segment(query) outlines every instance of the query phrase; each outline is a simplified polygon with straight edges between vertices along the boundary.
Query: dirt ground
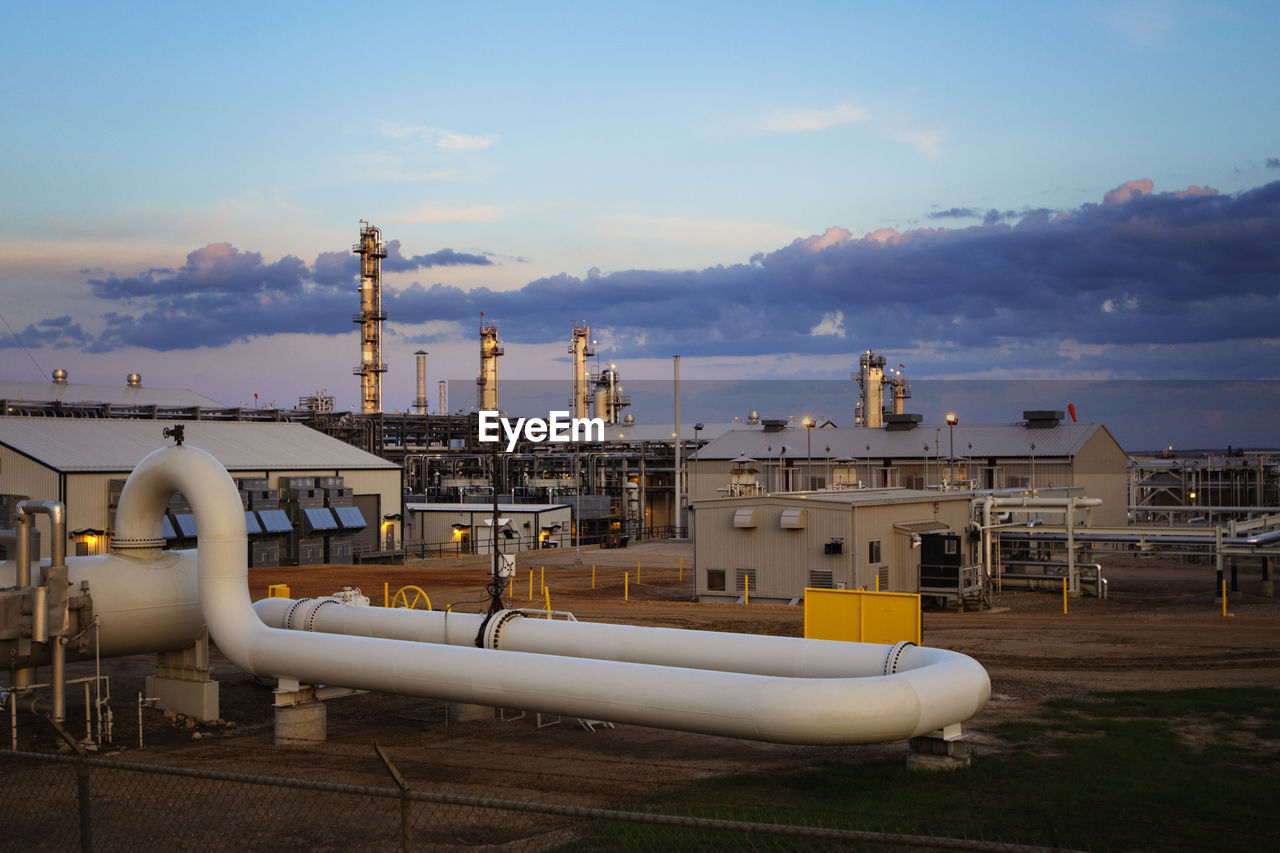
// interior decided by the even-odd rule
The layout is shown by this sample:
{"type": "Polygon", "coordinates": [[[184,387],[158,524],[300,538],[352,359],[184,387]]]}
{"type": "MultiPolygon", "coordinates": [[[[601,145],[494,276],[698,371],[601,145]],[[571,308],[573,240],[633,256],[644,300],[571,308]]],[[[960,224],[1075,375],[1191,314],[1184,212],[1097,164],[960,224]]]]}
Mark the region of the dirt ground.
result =
{"type": "MultiPolygon", "coordinates": [[[[570,718],[540,728],[535,717],[475,722],[449,721],[440,701],[369,694],[327,702],[328,742],[311,747],[275,747],[270,686],[263,686],[215,653],[212,665],[221,690],[222,725],[208,725],[170,718],[151,708],[142,709],[143,748],[138,749],[138,696],[154,660],[146,656],[107,662],[115,712],[114,755],[126,759],[385,786],[392,783],[373,748],[375,741],[387,748],[410,784],[461,794],[611,807],[707,776],[801,766],[820,759],[855,761],[907,754],[906,744],[841,747],[785,746],[627,726],[589,731],[570,718]]],[[[1064,615],[1060,594],[1028,591],[996,593],[990,612],[926,612],[924,644],[961,651],[980,661],[992,676],[992,702],[963,727],[980,752],[1004,748],[991,729],[996,722],[1033,716],[1042,701],[1096,691],[1280,684],[1280,599],[1261,597],[1258,568],[1241,565],[1241,594],[1229,596],[1227,617],[1214,593],[1213,567],[1128,556],[1102,558],[1111,589],[1108,599],[1072,598],[1064,615]]],[[[801,636],[804,609],[785,605],[692,603],[691,544],[656,542],[616,550],[556,549],[519,555],[513,605],[543,607],[539,591],[545,580],[553,609],[572,611],[579,620],[801,636]]],[[[308,566],[251,570],[252,597],[264,597],[269,584],[287,584],[293,597],[326,595],[357,586],[377,604],[409,584],[425,590],[434,608],[479,612],[488,572],[488,557],[439,559],[416,565],[308,566]]],[[[22,720],[22,748],[50,748],[37,720],[22,720]]],[[[83,733],[84,721],[72,690],[70,730],[83,733]]],[[[92,671],[91,664],[69,665],[69,677],[92,671]]]]}

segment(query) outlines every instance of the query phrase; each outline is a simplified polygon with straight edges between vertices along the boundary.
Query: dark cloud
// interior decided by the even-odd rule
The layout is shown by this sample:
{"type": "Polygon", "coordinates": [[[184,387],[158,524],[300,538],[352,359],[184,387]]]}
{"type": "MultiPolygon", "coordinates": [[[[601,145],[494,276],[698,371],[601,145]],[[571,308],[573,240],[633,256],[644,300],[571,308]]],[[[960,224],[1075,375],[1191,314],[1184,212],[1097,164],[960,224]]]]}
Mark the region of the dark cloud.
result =
{"type": "MultiPolygon", "coordinates": [[[[162,351],[222,346],[256,336],[280,333],[336,334],[352,329],[351,318],[356,308],[351,292],[359,272],[359,258],[350,252],[322,252],[311,267],[292,255],[267,264],[259,252],[242,251],[228,243],[217,243],[192,251],[180,269],[151,269],[129,276],[112,275],[88,280],[94,296],[139,310],[104,313],[105,330],[88,344],[89,351],[102,352],[132,345],[162,351]]],[[[400,241],[389,241],[384,269],[395,271],[450,265],[491,265],[488,257],[455,252],[451,249],[405,258],[400,252],[400,241]]],[[[70,338],[68,331],[37,330],[36,343],[70,338]]],[[[395,303],[396,291],[386,288],[387,304],[395,303]]],[[[411,302],[421,287],[410,288],[411,302]]]]}
{"type": "Polygon", "coordinates": [[[1265,164],[1268,169],[1280,168],[1280,158],[1267,158],[1265,164]]]}
{"type": "MultiPolygon", "coordinates": [[[[1278,362],[1272,343],[1280,326],[1280,181],[1232,196],[1202,187],[1158,193],[1148,180],[1121,184],[1101,201],[1071,210],[988,211],[970,226],[884,230],[858,237],[839,227],[753,258],[747,263],[685,271],[629,270],[578,277],[565,274],[540,278],[510,292],[427,283],[384,289],[383,303],[395,332],[427,343],[422,323],[447,321],[471,337],[483,311],[510,344],[564,341],[570,319],[586,318],[612,357],[846,355],[865,349],[912,353],[910,366],[935,375],[1006,369],[1029,371],[1092,370],[1132,376],[1197,375],[1229,368],[1238,375],[1275,376],[1278,362]]],[[[143,346],[161,350],[223,345],[253,336],[285,332],[333,334],[352,330],[354,255],[323,253],[310,268],[291,256],[266,264],[259,254],[220,244],[193,252],[181,269],[94,280],[94,292],[119,304],[93,348],[143,346]]],[[[446,251],[404,258],[395,243],[396,264],[427,266],[487,257],[446,251]]],[[[67,341],[71,335],[50,324],[35,332],[67,341]]]]}
{"type": "Polygon", "coordinates": [[[933,212],[927,215],[932,219],[950,219],[979,218],[984,214],[976,208],[969,208],[953,207],[946,210],[933,212]]]}
{"type": "Polygon", "coordinates": [[[69,314],[58,317],[44,319],[35,324],[30,324],[18,334],[0,336],[0,349],[11,348],[48,346],[57,347],[82,346],[88,345],[92,340],[92,336],[85,332],[79,323],[74,322],[69,314]]]}
{"type": "MultiPolygon", "coordinates": [[[[1108,193],[1104,202],[1069,211],[1025,210],[1014,224],[992,221],[1012,218],[1005,212],[966,228],[876,232],[858,239],[839,228],[754,258],[747,264],[678,272],[631,270],[581,279],[565,275],[533,281],[517,292],[435,291],[397,302],[399,322],[485,315],[497,319],[508,342],[543,342],[563,339],[567,307],[607,334],[616,356],[820,354],[905,346],[938,353],[937,368],[945,372],[948,360],[978,353],[973,367],[1060,368],[1074,347],[1119,347],[1111,357],[1146,346],[1164,362],[1193,360],[1196,344],[1249,352],[1254,369],[1274,373],[1275,358],[1266,344],[1280,321],[1276,271],[1280,269],[1280,182],[1230,197],[1199,187],[1176,193],[1156,193],[1137,180],[1108,193]],[[835,312],[841,312],[844,335],[817,333],[835,312]]],[[[1097,369],[1124,369],[1110,360],[1097,369]]]]}
{"type": "Polygon", "coordinates": [[[484,255],[460,253],[448,248],[433,253],[413,256],[406,258],[400,252],[400,240],[389,240],[385,246],[388,255],[383,262],[383,270],[390,272],[400,272],[442,266],[461,266],[465,265],[484,266],[492,265],[492,260],[484,255]]]}

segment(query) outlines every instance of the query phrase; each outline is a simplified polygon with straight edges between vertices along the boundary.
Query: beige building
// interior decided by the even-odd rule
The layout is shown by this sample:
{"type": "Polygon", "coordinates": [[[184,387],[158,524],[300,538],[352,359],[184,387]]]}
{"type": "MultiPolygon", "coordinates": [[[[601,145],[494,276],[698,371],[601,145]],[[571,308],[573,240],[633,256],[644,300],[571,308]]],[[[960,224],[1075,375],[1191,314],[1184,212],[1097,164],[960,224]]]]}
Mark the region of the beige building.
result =
{"type": "MultiPolygon", "coordinates": [[[[141,459],[154,450],[174,443],[162,433],[170,424],[162,421],[142,420],[0,417],[0,493],[33,499],[62,501],[67,508],[68,554],[95,554],[107,551],[120,479],[125,479],[141,459]]],[[[401,511],[401,469],[396,465],[301,425],[288,423],[184,421],[185,444],[205,450],[221,462],[233,478],[263,478],[276,490],[282,479],[302,477],[341,477],[345,488],[351,489],[367,525],[357,538],[375,546],[401,511]]],[[[44,556],[48,556],[48,518],[36,515],[44,556]]]]}
{"type": "MultiPolygon", "coordinates": [[[[405,548],[411,553],[420,553],[425,556],[476,553],[492,553],[492,503],[421,503],[405,503],[405,548]]],[[[558,546],[571,540],[570,535],[573,528],[572,507],[568,504],[499,504],[499,551],[506,553],[558,546]]]]}
{"type": "Polygon", "coordinates": [[[1127,455],[1102,424],[1061,422],[1060,413],[1024,413],[1059,417],[1031,418],[1020,424],[935,426],[904,422],[880,428],[787,428],[774,430],[730,431],[699,449],[689,463],[689,501],[696,502],[743,492],[742,486],[757,483],[759,491],[774,492],[818,489],[830,486],[900,487],[921,490],[1082,489],[1088,496],[1104,502],[1092,515],[1096,524],[1119,525],[1127,524],[1127,455]]]}
{"type": "MultiPolygon", "coordinates": [[[[889,488],[724,497],[695,501],[691,512],[695,554],[695,592],[700,600],[739,600],[748,588],[752,600],[783,603],[802,598],[806,587],[919,592],[920,534],[935,532],[959,533],[967,553],[973,549],[968,532],[971,494],[941,493],[889,488]]],[[[965,553],[966,562],[972,562],[973,554],[965,553]]]]}

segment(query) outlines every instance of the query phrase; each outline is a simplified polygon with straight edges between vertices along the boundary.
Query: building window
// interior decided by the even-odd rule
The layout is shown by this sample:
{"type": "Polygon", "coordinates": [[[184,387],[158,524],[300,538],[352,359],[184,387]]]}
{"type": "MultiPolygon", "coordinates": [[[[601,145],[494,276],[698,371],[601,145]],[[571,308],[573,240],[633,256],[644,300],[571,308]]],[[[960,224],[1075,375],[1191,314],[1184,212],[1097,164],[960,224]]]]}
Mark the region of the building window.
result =
{"type": "Polygon", "coordinates": [[[877,539],[868,541],[868,564],[876,564],[881,562],[881,540],[877,539]]]}
{"type": "Polygon", "coordinates": [[[944,550],[947,555],[954,555],[958,553],[958,545],[959,541],[958,537],[953,537],[949,536],[944,539],[944,550]]]}
{"type": "Polygon", "coordinates": [[[724,569],[708,569],[706,573],[706,583],[708,591],[725,591],[726,573],[724,569]]]}

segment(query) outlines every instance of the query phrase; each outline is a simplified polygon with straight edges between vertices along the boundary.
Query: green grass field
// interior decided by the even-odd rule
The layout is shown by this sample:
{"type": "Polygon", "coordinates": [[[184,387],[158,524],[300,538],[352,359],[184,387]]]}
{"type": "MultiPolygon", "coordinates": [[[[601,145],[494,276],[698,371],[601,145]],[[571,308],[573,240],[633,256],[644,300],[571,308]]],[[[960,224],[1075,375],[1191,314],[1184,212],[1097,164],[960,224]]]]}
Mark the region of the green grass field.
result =
{"type": "MultiPolygon", "coordinates": [[[[658,813],[1093,850],[1280,850],[1280,823],[1272,810],[1280,807],[1280,690],[1263,688],[1097,694],[1088,701],[1051,701],[1038,718],[1002,724],[994,732],[1008,743],[1007,749],[975,757],[970,768],[940,772],[907,771],[903,759],[873,763],[822,763],[793,773],[723,777],[643,803],[640,808],[658,813]]],[[[880,848],[822,840],[602,822],[580,841],[561,849],[654,849],[673,850],[742,849],[816,850],[880,848]]]]}

